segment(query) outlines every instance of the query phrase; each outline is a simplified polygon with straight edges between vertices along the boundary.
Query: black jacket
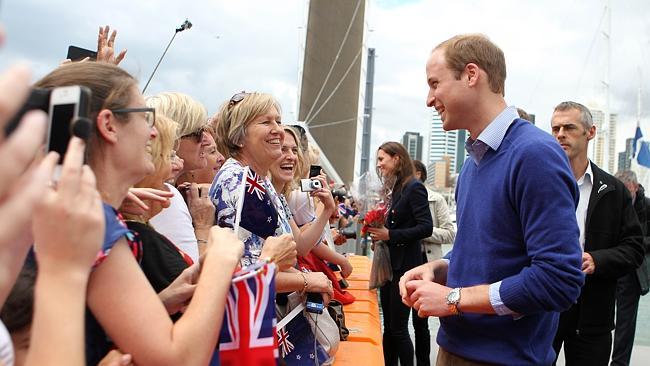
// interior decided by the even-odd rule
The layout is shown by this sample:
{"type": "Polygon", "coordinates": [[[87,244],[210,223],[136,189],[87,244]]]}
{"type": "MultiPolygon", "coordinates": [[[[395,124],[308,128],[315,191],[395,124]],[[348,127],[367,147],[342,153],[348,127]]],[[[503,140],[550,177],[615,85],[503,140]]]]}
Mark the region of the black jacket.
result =
{"type": "Polygon", "coordinates": [[[591,163],[593,174],[593,186],[588,206],[585,228],[585,251],[592,256],[595,264],[594,274],[587,275],[578,301],[569,311],[577,315],[577,330],[583,334],[594,334],[607,332],[614,329],[614,315],[617,278],[634,271],[642,262],[644,255],[641,228],[632,204],[630,193],[620,181],[591,163]]]}
{"type": "Polygon", "coordinates": [[[644,248],[646,252],[645,258],[643,263],[636,271],[637,278],[639,282],[640,293],[643,295],[647,294],[650,290],[650,267],[648,262],[650,261],[650,198],[646,197],[644,187],[640,185],[639,186],[634,203],[634,207],[641,226],[644,237],[644,248]]]}
{"type": "Polygon", "coordinates": [[[401,190],[393,193],[392,202],[386,220],[386,226],[389,230],[389,238],[387,242],[390,254],[392,268],[394,272],[405,272],[423,263],[421,240],[431,235],[433,228],[433,223],[428,204],[428,195],[424,184],[413,178],[406,182],[401,190]]]}
{"type": "Polygon", "coordinates": [[[650,253],[650,198],[645,196],[645,190],[643,186],[639,185],[639,189],[638,189],[634,203],[634,207],[641,226],[644,237],[644,244],[646,253],[650,253]]]}

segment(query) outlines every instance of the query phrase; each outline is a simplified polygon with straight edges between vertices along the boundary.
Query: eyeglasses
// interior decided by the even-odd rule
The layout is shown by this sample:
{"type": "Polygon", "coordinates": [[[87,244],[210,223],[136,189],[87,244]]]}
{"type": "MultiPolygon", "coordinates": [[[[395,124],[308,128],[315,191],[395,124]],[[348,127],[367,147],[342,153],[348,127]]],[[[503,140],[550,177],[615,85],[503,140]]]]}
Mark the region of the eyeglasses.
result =
{"type": "Polygon", "coordinates": [[[140,108],[129,108],[111,109],[112,112],[118,114],[134,113],[139,112],[144,112],[144,116],[148,127],[151,128],[155,125],[155,108],[142,107],[140,108]]]}
{"type": "Polygon", "coordinates": [[[230,100],[228,105],[230,109],[231,108],[234,107],[237,103],[241,102],[249,93],[247,93],[244,91],[241,92],[236,94],[232,96],[230,100]]]}
{"type": "Polygon", "coordinates": [[[206,130],[206,126],[203,126],[198,129],[198,130],[188,134],[181,136],[181,138],[193,138],[197,143],[202,141],[203,135],[206,130]]]}

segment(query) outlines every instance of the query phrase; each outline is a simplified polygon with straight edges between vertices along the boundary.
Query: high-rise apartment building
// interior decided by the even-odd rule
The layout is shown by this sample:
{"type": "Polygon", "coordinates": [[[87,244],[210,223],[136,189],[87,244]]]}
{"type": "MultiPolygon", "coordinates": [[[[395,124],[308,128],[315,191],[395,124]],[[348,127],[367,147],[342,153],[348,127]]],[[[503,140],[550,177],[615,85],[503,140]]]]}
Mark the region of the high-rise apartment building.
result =
{"type": "Polygon", "coordinates": [[[429,139],[429,164],[442,160],[445,156],[449,158],[449,169],[451,174],[455,174],[459,173],[467,155],[464,145],[467,138],[467,130],[459,130],[445,131],[442,126],[442,120],[436,110],[432,109],[432,118],[429,139]]]}
{"type": "Polygon", "coordinates": [[[608,152],[607,167],[610,174],[615,174],[616,170],[617,157],[616,152],[616,136],[617,118],[617,114],[610,114],[610,119],[608,127],[607,144],[608,142],[608,152]]]}
{"type": "Polygon", "coordinates": [[[625,151],[618,153],[618,166],[617,171],[626,170],[631,169],[631,165],[633,149],[633,138],[629,138],[625,140],[625,151]]]}
{"type": "Polygon", "coordinates": [[[409,155],[412,160],[422,160],[423,138],[420,133],[414,132],[406,132],[403,136],[402,143],[406,149],[409,155]]]}
{"type": "Polygon", "coordinates": [[[615,149],[616,143],[616,136],[617,114],[610,114],[610,122],[606,124],[606,116],[603,111],[594,108],[590,108],[593,119],[593,123],[596,127],[596,135],[592,142],[591,158],[594,163],[611,174],[614,174],[616,169],[617,157],[615,149]]]}

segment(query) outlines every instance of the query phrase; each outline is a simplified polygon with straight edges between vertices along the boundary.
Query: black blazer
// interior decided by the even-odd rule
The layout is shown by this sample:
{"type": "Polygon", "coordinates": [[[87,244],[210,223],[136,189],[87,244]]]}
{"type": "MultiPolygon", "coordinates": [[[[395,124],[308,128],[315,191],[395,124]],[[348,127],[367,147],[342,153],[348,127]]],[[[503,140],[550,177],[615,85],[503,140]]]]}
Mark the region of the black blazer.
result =
{"type": "Polygon", "coordinates": [[[614,329],[614,317],[616,286],[618,277],[631,273],[640,266],[644,257],[643,236],[632,202],[630,193],[620,181],[591,162],[593,174],[593,187],[588,206],[585,228],[585,251],[592,256],[595,264],[595,273],[586,276],[580,297],[570,311],[577,315],[577,329],[584,334],[594,334],[608,332],[614,329]]]}
{"type": "Polygon", "coordinates": [[[389,238],[387,242],[390,254],[392,268],[394,272],[405,272],[423,263],[421,240],[431,235],[433,228],[433,223],[428,204],[428,197],[426,189],[422,183],[413,178],[404,184],[401,191],[393,192],[392,202],[386,220],[386,226],[389,231],[389,238]]]}

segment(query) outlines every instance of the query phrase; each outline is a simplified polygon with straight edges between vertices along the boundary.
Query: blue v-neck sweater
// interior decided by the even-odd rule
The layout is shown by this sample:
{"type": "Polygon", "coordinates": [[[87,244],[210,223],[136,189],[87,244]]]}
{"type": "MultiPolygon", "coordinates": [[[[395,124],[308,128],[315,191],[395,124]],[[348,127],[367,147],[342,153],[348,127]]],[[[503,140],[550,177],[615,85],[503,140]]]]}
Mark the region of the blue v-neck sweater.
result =
{"type": "Polygon", "coordinates": [[[581,250],[575,213],[579,192],[566,155],[552,136],[523,120],[517,118],[510,126],[497,151],[489,149],[477,166],[471,158],[464,164],[458,180],[456,195],[458,231],[450,259],[447,286],[454,288],[501,282],[499,293],[502,301],[507,308],[523,316],[466,314],[442,318],[437,340],[440,346],[450,352],[466,358],[499,364],[520,365],[550,365],[555,358],[552,343],[557,327],[560,312],[570,307],[578,297],[584,278],[581,269],[581,250]]]}

